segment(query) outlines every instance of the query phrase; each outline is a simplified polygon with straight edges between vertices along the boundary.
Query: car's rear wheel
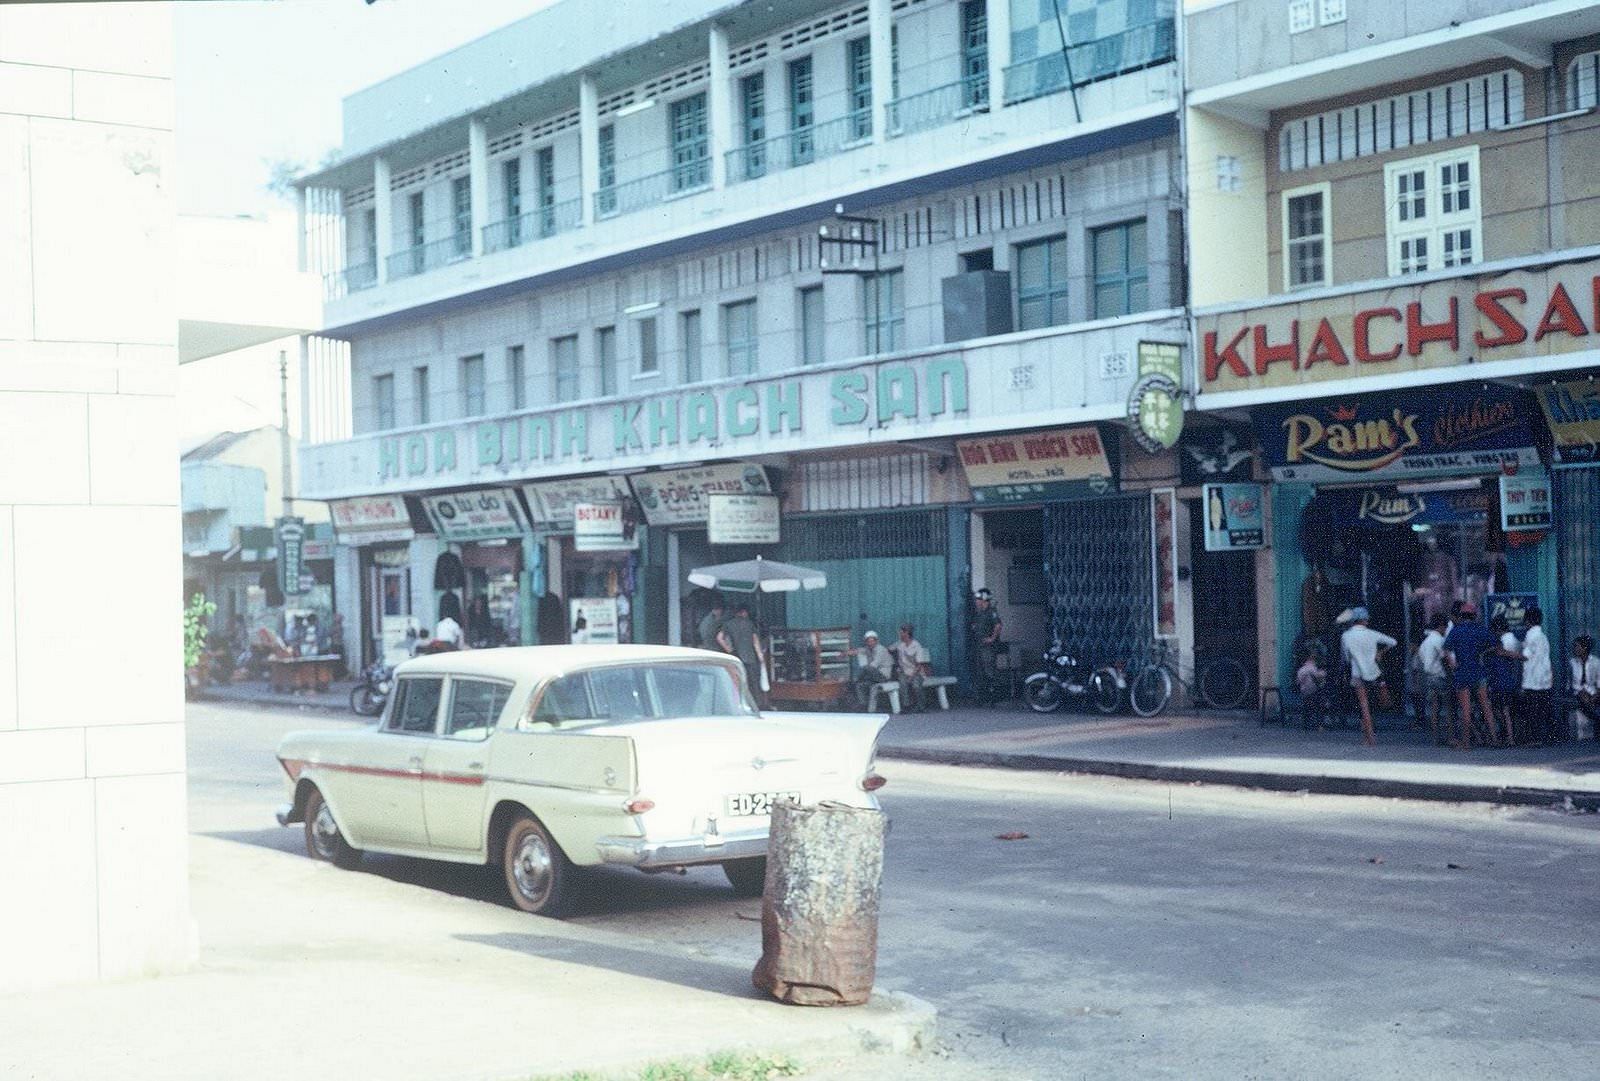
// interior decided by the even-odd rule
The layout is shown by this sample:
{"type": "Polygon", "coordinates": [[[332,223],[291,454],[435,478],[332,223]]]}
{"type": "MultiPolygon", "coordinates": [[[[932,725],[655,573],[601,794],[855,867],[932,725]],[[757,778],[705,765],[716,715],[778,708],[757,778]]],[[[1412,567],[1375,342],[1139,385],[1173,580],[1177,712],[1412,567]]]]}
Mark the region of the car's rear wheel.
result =
{"type": "Polygon", "coordinates": [[[755,897],[763,895],[767,862],[766,856],[725,861],[721,866],[727,878],[737,895],[743,897],[755,897]]]}
{"type": "Polygon", "coordinates": [[[341,868],[349,869],[358,865],[361,859],[361,851],[350,844],[343,835],[328,805],[317,788],[313,787],[308,796],[305,811],[305,838],[307,853],[314,859],[329,862],[341,868]]]}
{"type": "Polygon", "coordinates": [[[564,853],[540,822],[528,815],[514,821],[507,834],[503,856],[504,875],[511,899],[522,911],[554,917],[566,914],[572,901],[575,869],[564,853]]]}

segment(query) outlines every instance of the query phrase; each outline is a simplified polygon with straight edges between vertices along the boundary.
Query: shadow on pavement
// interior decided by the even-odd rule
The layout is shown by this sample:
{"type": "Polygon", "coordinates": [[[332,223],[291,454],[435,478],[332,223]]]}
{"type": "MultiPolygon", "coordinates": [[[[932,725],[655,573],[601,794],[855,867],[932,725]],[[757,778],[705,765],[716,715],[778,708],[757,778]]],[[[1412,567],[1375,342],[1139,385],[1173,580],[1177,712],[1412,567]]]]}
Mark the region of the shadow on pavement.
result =
{"type": "Polygon", "coordinates": [[[693,990],[714,992],[737,998],[756,1000],[765,998],[753,988],[748,970],[721,963],[652,950],[533,934],[495,934],[454,936],[461,941],[491,946],[538,958],[612,971],[622,974],[676,984],[693,990]]]}

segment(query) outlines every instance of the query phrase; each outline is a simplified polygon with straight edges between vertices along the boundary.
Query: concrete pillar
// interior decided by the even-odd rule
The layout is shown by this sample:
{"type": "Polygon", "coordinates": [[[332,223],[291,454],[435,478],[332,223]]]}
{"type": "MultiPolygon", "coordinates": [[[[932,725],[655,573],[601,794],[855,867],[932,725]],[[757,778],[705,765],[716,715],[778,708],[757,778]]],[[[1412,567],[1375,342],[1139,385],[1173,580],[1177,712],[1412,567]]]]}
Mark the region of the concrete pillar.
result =
{"type": "Polygon", "coordinates": [[[871,70],[872,131],[874,142],[882,142],[888,137],[888,128],[886,106],[890,98],[893,80],[892,63],[892,0],[869,0],[868,6],[871,70]]]}
{"type": "Polygon", "coordinates": [[[27,73],[26,93],[7,92],[0,132],[0,265],[5,282],[0,310],[0,424],[9,448],[0,475],[0,701],[0,995],[71,983],[134,979],[180,970],[193,961],[198,936],[190,914],[182,656],[179,468],[175,453],[178,316],[172,289],[177,227],[173,202],[171,5],[48,5],[0,14],[0,70],[27,73]],[[98,109],[80,92],[74,121],[72,85],[96,87],[98,109]]]}
{"type": "Polygon", "coordinates": [[[302,273],[308,270],[307,233],[307,191],[303,185],[297,185],[295,190],[297,270],[302,273]]]}
{"type": "Polygon", "coordinates": [[[709,31],[709,65],[708,128],[712,187],[720,189],[726,185],[726,153],[733,145],[733,121],[732,90],[729,71],[729,49],[727,31],[713,22],[709,31]]]}
{"type": "Polygon", "coordinates": [[[598,188],[599,150],[598,134],[599,128],[597,88],[592,76],[586,74],[580,80],[580,178],[582,221],[584,225],[593,225],[595,209],[595,194],[598,188]]]}
{"type": "Polygon", "coordinates": [[[475,118],[469,121],[469,183],[472,254],[477,257],[483,254],[483,230],[488,223],[488,167],[486,127],[481,119],[475,118]]]}
{"type": "Polygon", "coordinates": [[[393,248],[391,171],[388,159],[381,157],[374,159],[374,216],[376,264],[376,280],[381,285],[387,281],[389,257],[393,248]]]}
{"type": "Polygon", "coordinates": [[[990,110],[997,113],[1004,104],[1005,81],[1004,74],[1005,68],[1010,62],[1010,0],[987,0],[986,15],[990,110]]]}
{"type": "Polygon", "coordinates": [[[298,429],[298,443],[303,444],[311,442],[312,420],[312,386],[309,335],[301,333],[298,337],[299,418],[298,429]]]}

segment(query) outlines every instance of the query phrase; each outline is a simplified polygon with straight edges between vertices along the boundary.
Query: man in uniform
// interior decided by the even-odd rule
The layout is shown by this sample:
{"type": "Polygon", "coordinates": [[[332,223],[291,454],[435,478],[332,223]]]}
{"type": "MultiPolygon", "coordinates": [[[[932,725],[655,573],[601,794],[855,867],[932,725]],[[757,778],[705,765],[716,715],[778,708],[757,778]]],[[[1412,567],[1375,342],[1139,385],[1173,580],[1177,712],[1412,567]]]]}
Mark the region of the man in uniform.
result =
{"type": "Polygon", "coordinates": [[[996,658],[1004,625],[994,607],[991,591],[983,587],[974,594],[974,610],[968,628],[974,661],[975,696],[981,701],[994,702],[996,674],[996,658]]]}
{"type": "Polygon", "coordinates": [[[724,603],[720,595],[712,598],[710,610],[700,619],[697,628],[698,644],[701,649],[731,652],[730,647],[721,640],[724,617],[724,603]]]}

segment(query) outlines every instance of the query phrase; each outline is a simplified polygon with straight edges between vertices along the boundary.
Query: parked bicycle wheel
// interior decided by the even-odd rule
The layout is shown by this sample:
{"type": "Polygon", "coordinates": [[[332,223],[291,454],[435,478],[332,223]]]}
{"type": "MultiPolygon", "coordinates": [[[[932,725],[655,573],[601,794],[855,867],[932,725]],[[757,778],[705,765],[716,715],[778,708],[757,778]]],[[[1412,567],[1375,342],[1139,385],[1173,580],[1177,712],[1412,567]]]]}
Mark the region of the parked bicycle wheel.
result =
{"type": "Polygon", "coordinates": [[[1242,663],[1233,658],[1224,658],[1207,665],[1200,675],[1198,686],[1201,700],[1211,708],[1226,710],[1240,708],[1250,691],[1250,679],[1242,663]]]}
{"type": "Polygon", "coordinates": [[[1137,715],[1144,717],[1154,716],[1166,707],[1171,698],[1173,687],[1171,674],[1162,666],[1150,666],[1141,671],[1130,686],[1129,693],[1130,706],[1137,715]]]}
{"type": "Polygon", "coordinates": [[[1111,714],[1117,712],[1121,705],[1122,692],[1117,673],[1114,669],[1107,667],[1095,671],[1091,677],[1091,694],[1096,709],[1103,714],[1111,714]]]}
{"type": "Polygon", "coordinates": [[[1044,713],[1054,712],[1061,704],[1062,696],[1060,689],[1047,675],[1041,673],[1030,677],[1024,684],[1022,696],[1025,703],[1033,712],[1044,713]]]}

